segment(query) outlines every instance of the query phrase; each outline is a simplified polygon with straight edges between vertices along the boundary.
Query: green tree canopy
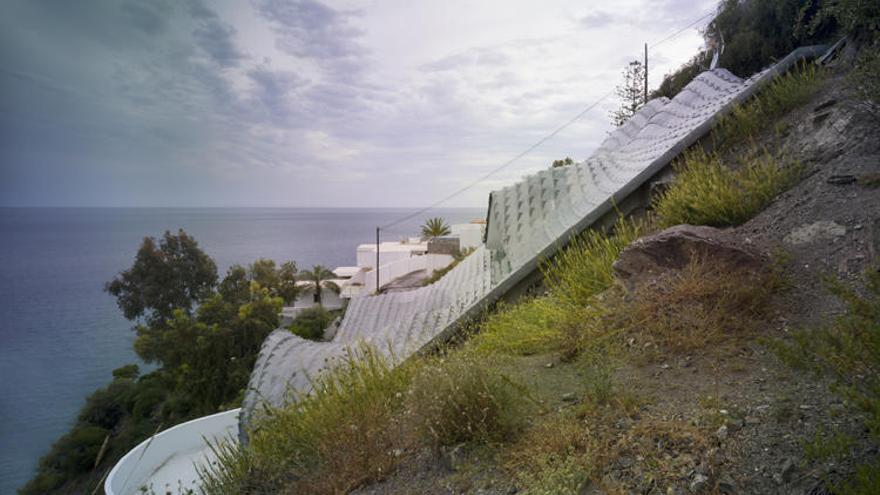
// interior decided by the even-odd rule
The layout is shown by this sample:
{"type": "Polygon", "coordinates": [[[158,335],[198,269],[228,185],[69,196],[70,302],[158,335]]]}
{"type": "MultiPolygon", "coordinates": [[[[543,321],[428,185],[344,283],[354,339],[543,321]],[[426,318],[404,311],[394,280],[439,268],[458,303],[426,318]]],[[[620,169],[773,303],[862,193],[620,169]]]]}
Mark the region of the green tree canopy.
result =
{"type": "Polygon", "coordinates": [[[440,237],[451,234],[451,230],[449,226],[442,217],[435,217],[427,220],[421,228],[421,237],[430,238],[440,237]]]}
{"type": "Polygon", "coordinates": [[[341,290],[337,284],[328,281],[335,277],[332,271],[321,265],[316,265],[310,270],[302,271],[299,276],[299,280],[309,282],[310,287],[314,292],[316,296],[315,301],[318,305],[322,305],[322,298],[323,290],[329,289],[337,293],[341,290]]]}
{"type": "Polygon", "coordinates": [[[623,72],[623,82],[616,89],[616,93],[622,105],[616,110],[611,113],[612,122],[616,126],[621,126],[641,108],[646,103],[645,96],[645,68],[642,62],[637,60],[632,60],[625,68],[623,72]]]}
{"type": "Polygon", "coordinates": [[[149,324],[160,323],[172,318],[175,309],[189,313],[196,302],[211,293],[217,281],[217,269],[212,259],[199,248],[197,241],[180,229],[176,235],[167,230],[158,245],[153,237],[146,237],[137,253],[133,266],[106,284],[105,290],[117,299],[117,304],[127,319],[134,320],[144,316],[149,324]]]}
{"type": "Polygon", "coordinates": [[[573,159],[569,157],[564,158],[566,159],[562,159],[554,160],[552,163],[552,168],[557,168],[567,166],[569,166],[575,163],[573,159]]]}

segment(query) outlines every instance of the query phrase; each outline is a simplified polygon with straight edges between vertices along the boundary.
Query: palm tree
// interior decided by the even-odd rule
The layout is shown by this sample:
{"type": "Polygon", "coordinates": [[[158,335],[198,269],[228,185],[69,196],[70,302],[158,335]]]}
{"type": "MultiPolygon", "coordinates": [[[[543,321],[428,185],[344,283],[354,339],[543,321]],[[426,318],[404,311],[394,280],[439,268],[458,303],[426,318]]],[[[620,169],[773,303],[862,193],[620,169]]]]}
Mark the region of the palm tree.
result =
{"type": "Polygon", "coordinates": [[[442,237],[451,233],[450,227],[447,225],[442,217],[435,217],[427,220],[421,229],[422,237],[429,238],[442,237]]]}
{"type": "Polygon", "coordinates": [[[328,281],[336,276],[332,271],[321,265],[316,265],[310,270],[304,270],[299,273],[299,279],[305,281],[309,282],[315,294],[315,302],[318,306],[322,304],[322,295],[323,289],[330,289],[338,294],[341,290],[337,284],[328,281]]]}

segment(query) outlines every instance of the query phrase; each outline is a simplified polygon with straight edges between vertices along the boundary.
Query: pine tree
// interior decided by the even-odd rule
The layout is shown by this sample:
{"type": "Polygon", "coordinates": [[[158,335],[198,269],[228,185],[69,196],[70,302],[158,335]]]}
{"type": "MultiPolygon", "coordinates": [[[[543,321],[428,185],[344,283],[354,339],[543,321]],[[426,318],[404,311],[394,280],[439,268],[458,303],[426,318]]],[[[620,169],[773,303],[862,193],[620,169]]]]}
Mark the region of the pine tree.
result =
{"type": "Polygon", "coordinates": [[[645,71],[643,63],[635,59],[627,65],[623,72],[623,83],[616,88],[616,93],[621,101],[621,107],[611,113],[612,122],[616,126],[621,126],[645,104],[644,83],[645,71]]]}

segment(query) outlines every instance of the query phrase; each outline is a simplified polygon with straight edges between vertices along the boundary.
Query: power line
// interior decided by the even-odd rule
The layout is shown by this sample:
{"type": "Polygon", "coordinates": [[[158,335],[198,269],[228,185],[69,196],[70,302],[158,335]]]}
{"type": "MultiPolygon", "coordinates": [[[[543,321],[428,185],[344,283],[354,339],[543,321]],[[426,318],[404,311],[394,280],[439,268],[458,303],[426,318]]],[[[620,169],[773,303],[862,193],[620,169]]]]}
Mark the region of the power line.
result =
{"type": "Polygon", "coordinates": [[[709,10],[700,17],[693,21],[691,23],[663,39],[649,46],[649,48],[653,48],[674,38],[691,28],[707,17],[715,14],[715,10],[709,10]]]}
{"type": "Polygon", "coordinates": [[[613,91],[605,94],[591,104],[574,117],[549,134],[545,136],[517,155],[506,162],[463,187],[457,190],[438,201],[413,213],[405,216],[379,228],[385,229],[403,222],[430,210],[435,208],[456,196],[470,189],[523,157],[541,145],[578,120],[613,93],[613,91]]]}
{"type": "MultiPolygon", "coordinates": [[[[577,121],[603,101],[614,93],[613,89],[600,97],[575,116],[552,132],[539,140],[509,160],[480,177],[428,206],[406,215],[378,228],[386,229],[411,219],[433,209],[486,180],[530,153],[540,146],[577,121]]],[[[682,28],[668,36],[648,46],[648,48],[654,48],[678,36],[706,18],[714,14],[715,10],[708,10],[701,16],[682,28]]]]}

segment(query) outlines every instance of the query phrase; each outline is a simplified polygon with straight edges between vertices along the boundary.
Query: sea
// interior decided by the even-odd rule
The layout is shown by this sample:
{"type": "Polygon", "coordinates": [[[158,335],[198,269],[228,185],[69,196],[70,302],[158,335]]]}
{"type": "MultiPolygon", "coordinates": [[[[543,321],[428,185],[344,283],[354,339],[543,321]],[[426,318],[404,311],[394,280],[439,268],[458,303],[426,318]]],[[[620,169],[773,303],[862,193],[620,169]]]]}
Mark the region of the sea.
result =
{"type": "MultiPolygon", "coordinates": [[[[220,277],[234,264],[247,264],[259,258],[296,262],[298,267],[354,265],[358,244],[375,242],[375,228],[416,212],[403,209],[215,208],[0,208],[0,494],[13,493],[33,476],[39,458],[49,450],[51,443],[71,427],[88,394],[110,382],[112,369],[130,363],[141,364],[132,349],[134,337],[131,322],[124,319],[113,298],[103,291],[104,284],[130,265],[143,238],[181,229],[192,235],[217,264],[220,277]]],[[[485,208],[431,210],[382,231],[383,242],[417,234],[426,217],[442,216],[448,223],[463,223],[485,216],[485,208]]]]}

